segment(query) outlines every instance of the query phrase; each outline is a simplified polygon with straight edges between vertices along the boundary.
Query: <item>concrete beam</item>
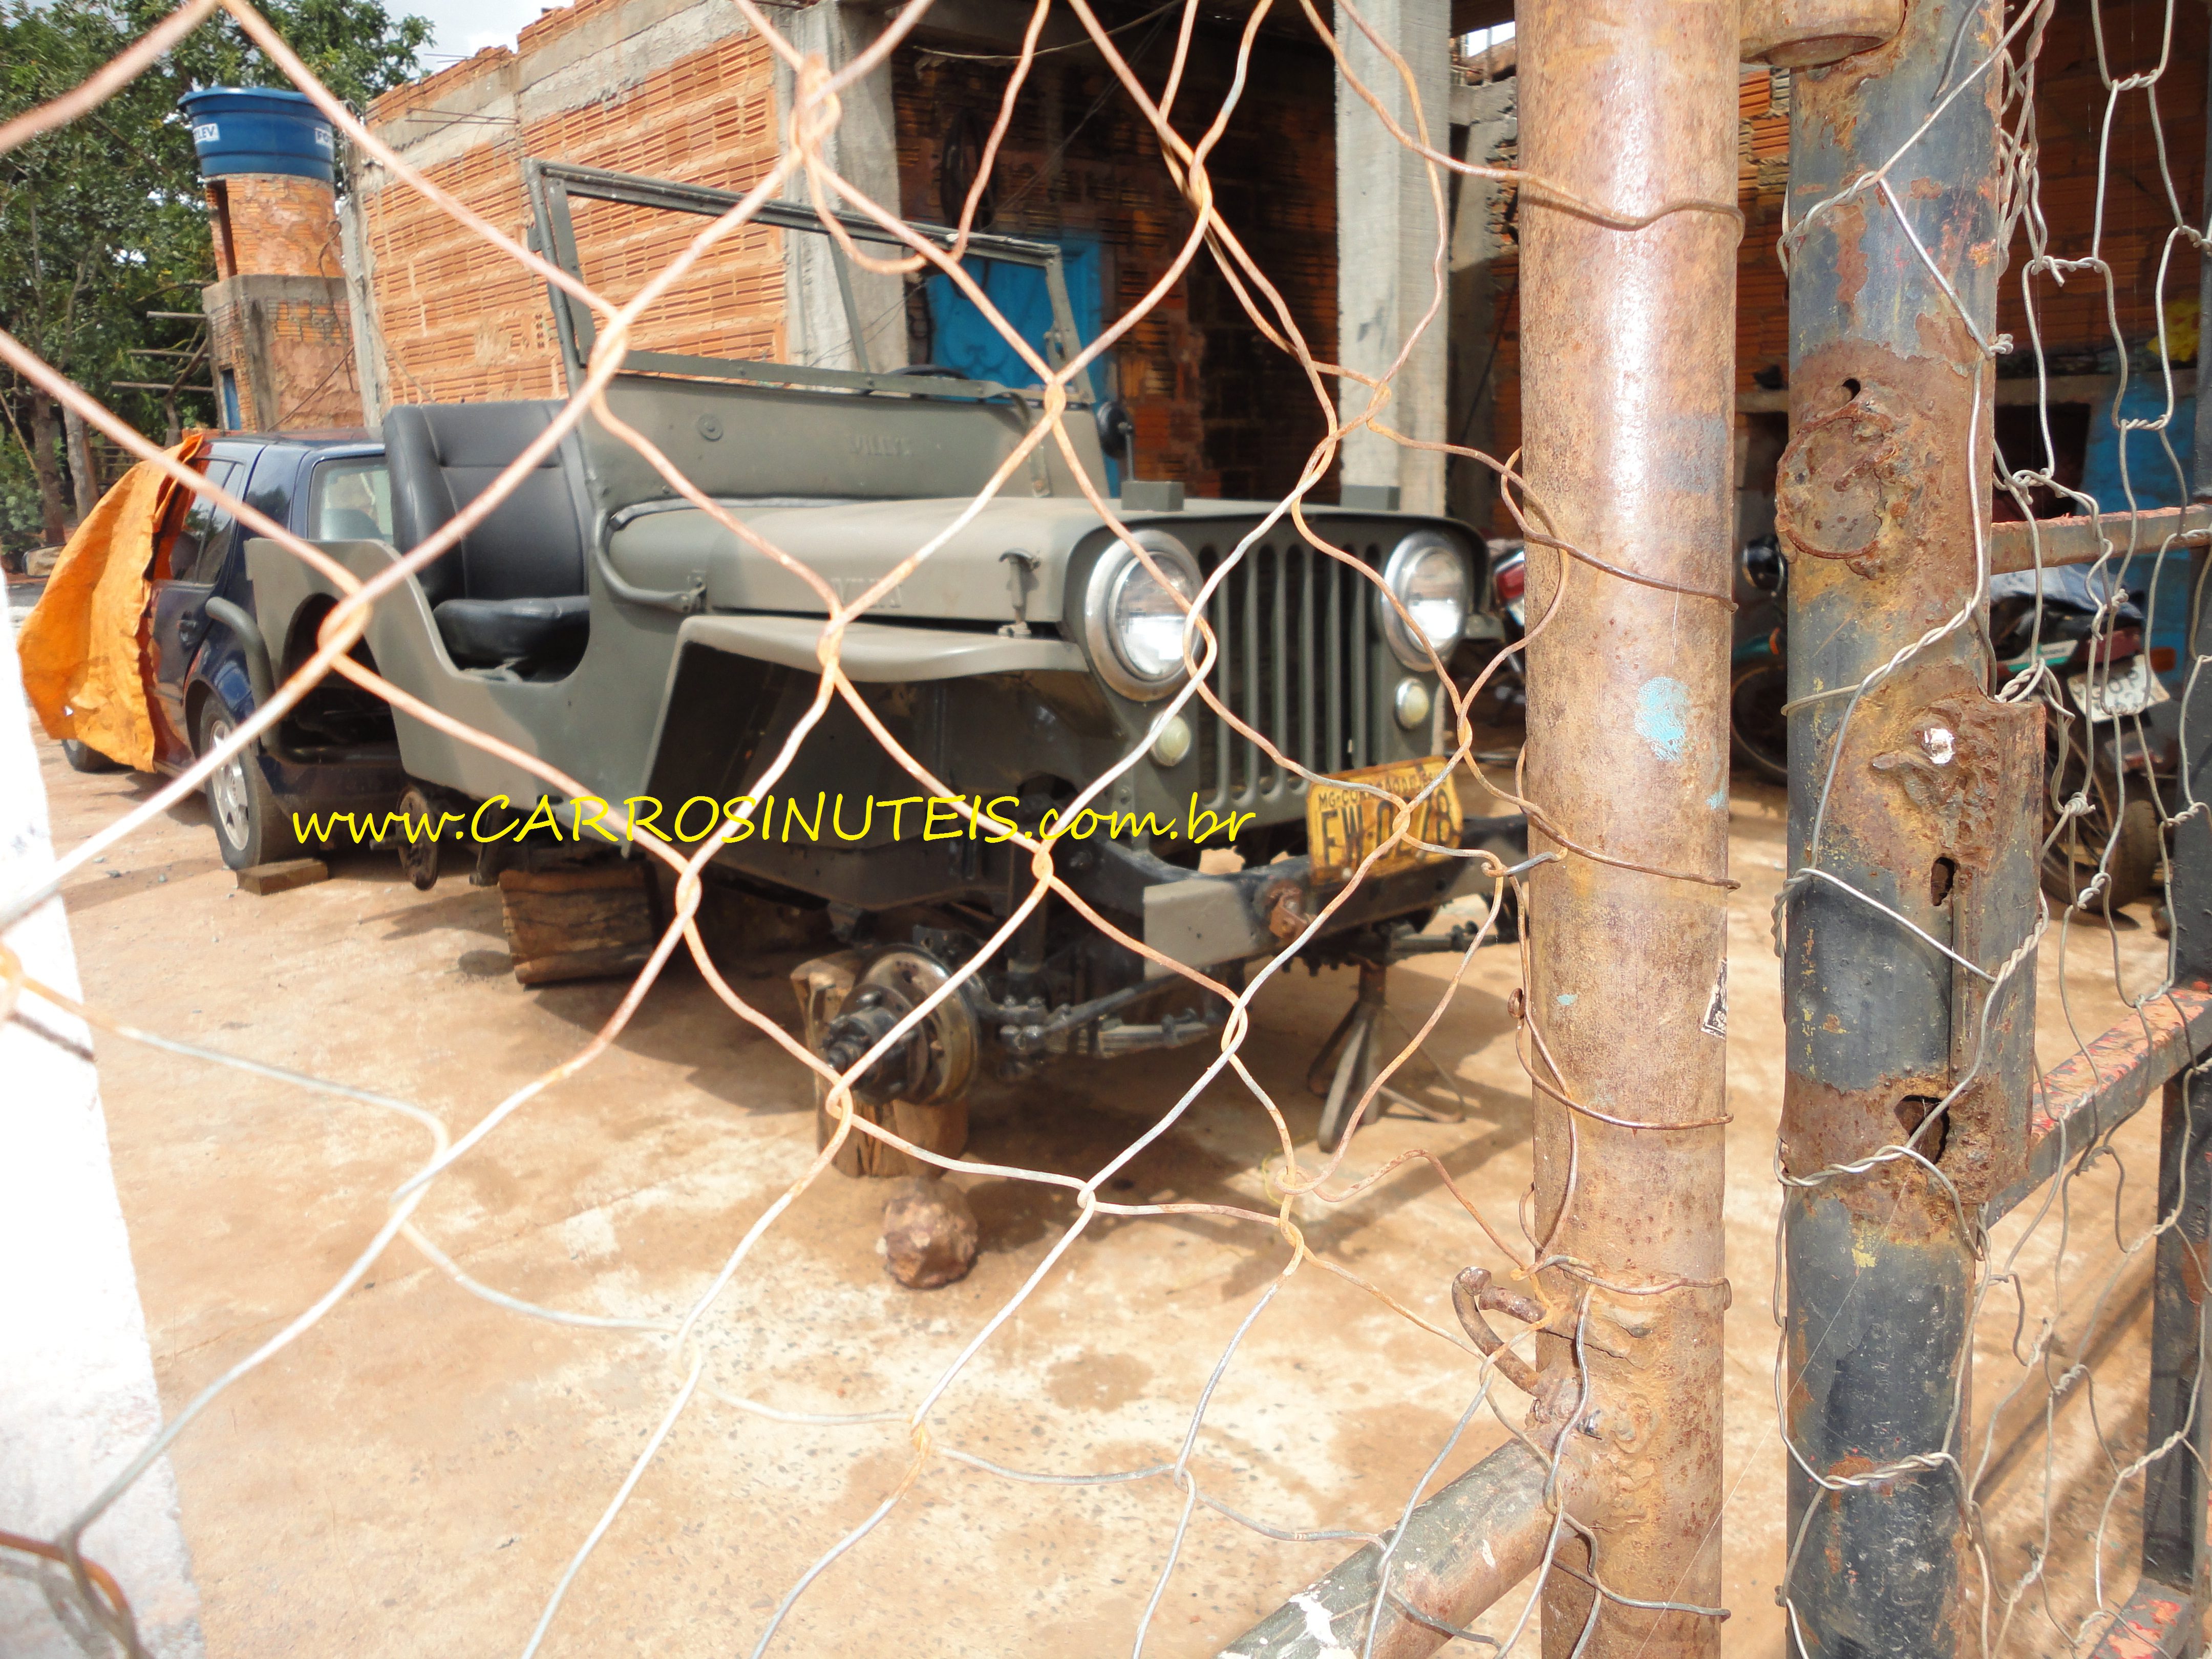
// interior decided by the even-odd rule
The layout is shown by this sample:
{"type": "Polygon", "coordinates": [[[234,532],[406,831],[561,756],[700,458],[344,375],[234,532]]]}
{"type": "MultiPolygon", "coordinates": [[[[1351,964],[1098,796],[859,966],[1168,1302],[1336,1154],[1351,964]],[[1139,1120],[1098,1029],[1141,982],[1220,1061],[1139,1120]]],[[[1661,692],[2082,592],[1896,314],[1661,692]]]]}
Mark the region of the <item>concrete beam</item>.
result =
{"type": "MultiPolygon", "coordinates": [[[[1001,0],[936,0],[913,39],[951,43],[977,51],[1010,54],[1018,52],[1030,18],[1030,8],[1001,0]]],[[[1038,42],[1040,51],[1083,50],[1095,62],[1099,57],[1081,22],[1066,8],[1056,8],[1048,17],[1038,42]]],[[[902,0],[867,0],[868,9],[879,12],[896,12],[902,0]]]]}
{"type": "Polygon", "coordinates": [[[1451,7],[1451,30],[1454,36],[1461,36],[1475,31],[1515,22],[1515,0],[1453,0],[1451,7]]]}
{"type": "MultiPolygon", "coordinates": [[[[1427,442],[1445,438],[1448,313],[1437,301],[1439,222],[1426,162],[1398,143],[1370,106],[1340,76],[1337,94],[1339,357],[1346,368],[1378,377],[1389,368],[1433,304],[1437,311],[1393,377],[1391,398],[1379,417],[1396,431],[1427,442]]],[[[1335,25],[1353,72],[1407,133],[1415,132],[1414,91],[1433,147],[1443,150],[1449,142],[1449,0],[1367,0],[1361,15],[1412,70],[1413,89],[1353,20],[1340,9],[1335,25]]],[[[1364,429],[1346,436],[1341,472],[1346,485],[1396,487],[1404,509],[1440,514],[1445,508],[1445,461],[1441,453],[1409,449],[1364,429]]],[[[1347,422],[1366,410],[1370,388],[1347,380],[1340,390],[1340,408],[1347,422]]]]}

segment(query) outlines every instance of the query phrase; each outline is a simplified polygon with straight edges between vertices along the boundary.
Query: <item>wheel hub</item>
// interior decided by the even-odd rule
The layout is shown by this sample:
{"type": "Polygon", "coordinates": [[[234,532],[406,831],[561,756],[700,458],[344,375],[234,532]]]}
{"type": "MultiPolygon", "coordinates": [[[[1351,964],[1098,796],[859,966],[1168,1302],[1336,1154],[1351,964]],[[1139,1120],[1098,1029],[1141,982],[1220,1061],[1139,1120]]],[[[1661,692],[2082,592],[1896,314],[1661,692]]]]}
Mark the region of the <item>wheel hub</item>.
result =
{"type": "MultiPolygon", "coordinates": [[[[855,1098],[873,1106],[896,1099],[921,1105],[958,1099],[972,1076],[979,1044],[978,1023],[966,996],[958,991],[943,999],[853,1082],[855,1098]]],[[[945,966],[920,951],[902,948],[884,951],[867,967],[823,1033],[818,1052],[823,1061],[841,1073],[849,1071],[949,978],[945,966]]]]}

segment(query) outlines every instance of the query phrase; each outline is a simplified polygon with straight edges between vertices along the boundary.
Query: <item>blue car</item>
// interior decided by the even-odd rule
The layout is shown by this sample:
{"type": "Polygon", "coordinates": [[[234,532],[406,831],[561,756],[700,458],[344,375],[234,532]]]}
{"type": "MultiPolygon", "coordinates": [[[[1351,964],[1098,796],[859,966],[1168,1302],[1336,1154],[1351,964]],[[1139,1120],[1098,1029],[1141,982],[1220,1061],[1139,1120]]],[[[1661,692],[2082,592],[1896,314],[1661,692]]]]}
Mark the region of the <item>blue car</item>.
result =
{"type": "MultiPolygon", "coordinates": [[[[264,640],[257,626],[246,552],[246,528],[204,497],[192,504],[155,568],[170,574],[154,581],[147,612],[148,676],[159,769],[173,775],[229,734],[314,650],[314,632],[330,605],[301,613],[284,640],[264,640]]],[[[226,865],[241,869],[301,852],[293,815],[390,810],[406,787],[389,707],[335,673],[313,688],[286,719],[212,775],[206,786],[212,821],[226,865]]],[[[392,538],[390,491],[383,446],[367,433],[223,436],[210,444],[204,463],[210,478],[304,538],[322,541],[392,538]]],[[[367,646],[356,645],[354,655],[368,662],[367,646]]]]}

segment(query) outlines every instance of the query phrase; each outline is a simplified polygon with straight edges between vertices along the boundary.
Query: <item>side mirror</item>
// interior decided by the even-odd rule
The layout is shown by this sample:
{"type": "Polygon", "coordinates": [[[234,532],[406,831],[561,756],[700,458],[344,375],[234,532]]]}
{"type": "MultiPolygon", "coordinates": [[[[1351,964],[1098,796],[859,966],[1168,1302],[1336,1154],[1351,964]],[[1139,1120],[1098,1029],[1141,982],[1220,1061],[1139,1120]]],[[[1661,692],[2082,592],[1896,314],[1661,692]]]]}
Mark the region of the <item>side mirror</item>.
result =
{"type": "Polygon", "coordinates": [[[1122,461],[1126,476],[1135,476],[1135,425],[1127,404],[1118,398],[1103,400],[1094,407],[1094,417],[1102,448],[1122,461]]]}
{"type": "Polygon", "coordinates": [[[1744,581],[1753,589],[1767,594],[1778,594],[1783,587],[1786,574],[1784,563],[1775,540],[1770,537],[1763,537],[1747,544],[1741,550],[1739,557],[1741,572],[1744,581]]]}

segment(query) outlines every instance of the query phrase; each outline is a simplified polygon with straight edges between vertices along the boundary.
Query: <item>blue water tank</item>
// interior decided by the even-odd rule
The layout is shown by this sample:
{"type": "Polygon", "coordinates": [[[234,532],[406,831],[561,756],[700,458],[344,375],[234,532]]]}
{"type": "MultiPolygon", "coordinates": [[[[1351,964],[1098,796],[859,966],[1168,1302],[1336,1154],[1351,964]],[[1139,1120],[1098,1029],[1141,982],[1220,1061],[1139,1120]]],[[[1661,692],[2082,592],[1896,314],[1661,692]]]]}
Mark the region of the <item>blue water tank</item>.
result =
{"type": "Polygon", "coordinates": [[[240,174],[278,174],[304,177],[331,184],[334,179],[332,126],[304,94],[285,88],[215,88],[189,93],[179,102],[190,122],[204,179],[240,174]]]}

